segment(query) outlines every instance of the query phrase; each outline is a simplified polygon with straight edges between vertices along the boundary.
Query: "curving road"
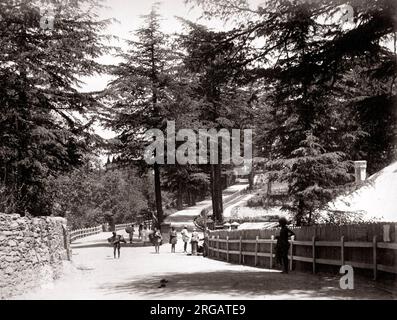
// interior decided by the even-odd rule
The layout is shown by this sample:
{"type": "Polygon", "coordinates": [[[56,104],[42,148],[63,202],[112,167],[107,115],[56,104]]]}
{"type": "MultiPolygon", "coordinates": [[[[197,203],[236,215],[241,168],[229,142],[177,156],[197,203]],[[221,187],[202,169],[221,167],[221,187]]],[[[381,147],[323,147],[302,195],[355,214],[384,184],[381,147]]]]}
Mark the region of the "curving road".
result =
{"type": "Polygon", "coordinates": [[[177,253],[171,254],[169,245],[162,245],[160,254],[154,254],[154,247],[122,247],[121,259],[113,259],[112,248],[105,242],[110,233],[102,233],[81,240],[73,246],[73,264],[66,264],[64,276],[51,285],[15,298],[16,299],[158,299],[266,299],[389,299],[394,299],[392,294],[377,288],[370,282],[366,282],[355,279],[355,290],[340,290],[338,277],[305,274],[293,272],[287,275],[282,274],[277,271],[230,264],[197,256],[189,256],[182,253],[182,244],[180,239],[177,246],[177,253]],[[159,288],[161,278],[168,280],[166,287],[159,288]]]}

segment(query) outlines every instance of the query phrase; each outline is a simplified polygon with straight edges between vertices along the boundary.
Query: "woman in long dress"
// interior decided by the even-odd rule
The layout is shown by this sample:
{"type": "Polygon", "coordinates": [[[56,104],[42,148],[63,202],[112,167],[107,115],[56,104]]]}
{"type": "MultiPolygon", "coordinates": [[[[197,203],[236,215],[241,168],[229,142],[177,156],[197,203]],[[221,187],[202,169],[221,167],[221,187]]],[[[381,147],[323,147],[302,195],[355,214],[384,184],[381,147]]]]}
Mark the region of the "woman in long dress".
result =
{"type": "Polygon", "coordinates": [[[171,253],[175,253],[175,247],[177,243],[177,233],[174,227],[172,227],[170,234],[171,253]]]}
{"type": "Polygon", "coordinates": [[[184,243],[184,253],[187,253],[187,245],[189,241],[189,234],[186,224],[181,232],[182,238],[182,239],[184,243]]]}
{"type": "Polygon", "coordinates": [[[198,235],[197,229],[194,228],[191,237],[192,254],[193,255],[197,255],[198,245],[199,237],[199,233],[198,235]]]}
{"type": "Polygon", "coordinates": [[[153,241],[155,248],[156,253],[159,253],[159,249],[161,244],[162,238],[161,231],[156,228],[155,227],[153,237],[153,241]]]}

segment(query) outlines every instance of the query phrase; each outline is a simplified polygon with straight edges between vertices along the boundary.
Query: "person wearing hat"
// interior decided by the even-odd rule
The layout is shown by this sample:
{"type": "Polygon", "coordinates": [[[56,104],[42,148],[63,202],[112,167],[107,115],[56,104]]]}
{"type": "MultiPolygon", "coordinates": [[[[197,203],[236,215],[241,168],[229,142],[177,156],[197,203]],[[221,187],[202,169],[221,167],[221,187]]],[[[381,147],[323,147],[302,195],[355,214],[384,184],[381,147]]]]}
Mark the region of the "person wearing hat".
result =
{"type": "Polygon", "coordinates": [[[187,246],[189,239],[189,233],[187,229],[187,226],[185,225],[182,230],[181,232],[183,243],[184,241],[184,253],[187,253],[187,246]]]}
{"type": "Polygon", "coordinates": [[[160,230],[156,228],[154,228],[153,239],[153,245],[154,243],[156,253],[160,254],[159,253],[160,246],[162,242],[162,236],[160,230]]]}
{"type": "Polygon", "coordinates": [[[125,230],[129,235],[129,240],[131,244],[133,241],[133,235],[135,231],[134,226],[132,223],[130,226],[125,229],[125,230]]]}
{"type": "Polygon", "coordinates": [[[295,233],[287,227],[288,222],[287,222],[287,218],[283,217],[279,219],[279,223],[280,227],[281,227],[279,236],[275,237],[277,238],[276,251],[276,259],[278,263],[282,265],[283,270],[282,273],[288,273],[288,251],[290,246],[289,239],[290,236],[295,236],[295,233]]]}
{"type": "Polygon", "coordinates": [[[171,239],[169,241],[171,245],[171,253],[175,253],[175,247],[177,243],[177,233],[174,226],[173,228],[172,226],[169,238],[171,239]]]}
{"type": "Polygon", "coordinates": [[[199,235],[196,228],[194,228],[191,237],[192,254],[193,255],[197,255],[197,251],[199,238],[199,235]]]}
{"type": "Polygon", "coordinates": [[[138,232],[138,236],[139,240],[143,240],[143,224],[141,224],[143,223],[139,224],[138,232]]]}
{"type": "Polygon", "coordinates": [[[116,232],[112,232],[112,237],[108,238],[108,241],[113,245],[114,257],[116,260],[116,251],[118,254],[118,258],[120,258],[120,254],[121,242],[126,243],[126,242],[123,236],[121,235],[117,235],[116,232]]]}

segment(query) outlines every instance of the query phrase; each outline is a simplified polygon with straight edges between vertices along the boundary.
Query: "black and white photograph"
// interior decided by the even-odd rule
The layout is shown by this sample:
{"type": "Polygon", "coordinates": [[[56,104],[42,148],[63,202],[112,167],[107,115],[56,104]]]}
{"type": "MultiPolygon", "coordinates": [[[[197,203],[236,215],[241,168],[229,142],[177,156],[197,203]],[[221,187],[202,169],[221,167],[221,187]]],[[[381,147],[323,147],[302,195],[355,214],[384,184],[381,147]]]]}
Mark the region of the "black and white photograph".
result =
{"type": "Polygon", "coordinates": [[[239,320],[248,315],[251,300],[361,300],[397,300],[397,0],[0,0],[0,299],[0,303],[36,300],[88,300],[147,301],[145,307],[131,304],[131,315],[141,313],[143,319],[229,316],[239,320]]]}

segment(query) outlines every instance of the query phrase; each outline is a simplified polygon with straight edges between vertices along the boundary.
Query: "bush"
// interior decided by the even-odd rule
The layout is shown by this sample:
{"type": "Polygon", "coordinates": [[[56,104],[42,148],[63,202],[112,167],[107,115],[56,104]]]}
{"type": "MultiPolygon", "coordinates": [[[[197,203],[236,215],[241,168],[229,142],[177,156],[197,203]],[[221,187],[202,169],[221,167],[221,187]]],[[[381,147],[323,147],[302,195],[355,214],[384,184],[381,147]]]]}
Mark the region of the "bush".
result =
{"type": "Polygon", "coordinates": [[[247,206],[250,207],[262,207],[264,205],[264,201],[263,196],[255,195],[257,196],[255,196],[247,201],[247,206]]]}

